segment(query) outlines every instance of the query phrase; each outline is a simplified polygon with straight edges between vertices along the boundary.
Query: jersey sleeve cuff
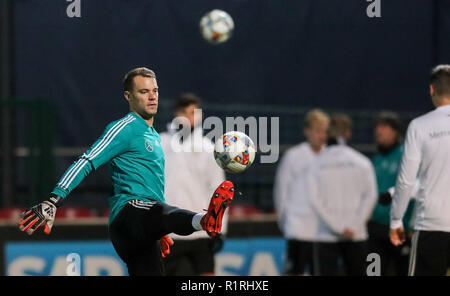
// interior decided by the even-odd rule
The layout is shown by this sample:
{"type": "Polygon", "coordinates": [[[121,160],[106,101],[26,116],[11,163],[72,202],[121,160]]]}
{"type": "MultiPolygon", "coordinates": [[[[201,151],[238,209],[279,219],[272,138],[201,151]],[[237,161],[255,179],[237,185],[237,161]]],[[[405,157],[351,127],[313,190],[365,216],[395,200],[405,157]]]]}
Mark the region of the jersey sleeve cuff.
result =
{"type": "Polygon", "coordinates": [[[392,229],[403,228],[403,224],[402,220],[391,220],[390,224],[390,228],[392,229]]]}
{"type": "Polygon", "coordinates": [[[55,187],[53,191],[51,193],[59,196],[63,198],[67,198],[66,197],[68,194],[69,193],[65,190],[59,187],[55,187]]]}

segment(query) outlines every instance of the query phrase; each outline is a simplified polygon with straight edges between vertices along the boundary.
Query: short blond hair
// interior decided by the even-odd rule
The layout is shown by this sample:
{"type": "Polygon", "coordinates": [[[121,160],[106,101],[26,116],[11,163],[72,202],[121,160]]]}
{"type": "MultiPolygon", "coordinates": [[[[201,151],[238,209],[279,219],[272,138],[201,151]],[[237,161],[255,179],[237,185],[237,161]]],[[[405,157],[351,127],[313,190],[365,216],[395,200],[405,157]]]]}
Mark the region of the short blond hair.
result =
{"type": "Polygon", "coordinates": [[[328,132],[328,137],[336,139],[340,137],[344,137],[346,133],[351,131],[352,127],[352,121],[350,117],[346,114],[342,113],[337,113],[330,116],[330,124],[328,132]]]}
{"type": "Polygon", "coordinates": [[[304,128],[310,128],[315,122],[320,123],[329,124],[330,120],[330,119],[329,115],[320,109],[311,109],[306,115],[304,121],[304,128]]]}

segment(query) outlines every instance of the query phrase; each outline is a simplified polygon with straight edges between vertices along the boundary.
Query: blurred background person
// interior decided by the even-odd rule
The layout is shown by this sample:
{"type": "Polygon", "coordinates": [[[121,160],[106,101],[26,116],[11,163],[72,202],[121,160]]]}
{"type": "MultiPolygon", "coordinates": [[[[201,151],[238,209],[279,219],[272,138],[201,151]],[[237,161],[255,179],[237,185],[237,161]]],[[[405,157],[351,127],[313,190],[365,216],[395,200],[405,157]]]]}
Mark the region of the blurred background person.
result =
{"type": "Polygon", "coordinates": [[[408,239],[406,243],[401,246],[397,247],[391,244],[389,236],[389,231],[390,213],[392,196],[403,151],[402,139],[403,135],[403,125],[397,114],[393,112],[381,112],[375,120],[374,131],[377,153],[373,156],[372,160],[375,170],[379,197],[368,225],[369,233],[369,240],[368,253],[377,253],[381,259],[381,275],[407,275],[409,258],[411,230],[410,226],[413,218],[414,200],[410,201],[405,215],[403,219],[403,223],[408,234],[408,239]]]}
{"type": "Polygon", "coordinates": [[[316,240],[318,241],[314,248],[316,264],[315,275],[341,275],[339,263],[339,258],[344,262],[344,275],[365,275],[366,243],[368,237],[367,230],[367,223],[377,198],[375,174],[373,166],[368,158],[354,149],[341,143],[348,141],[351,134],[351,119],[342,113],[331,117],[328,135],[327,147],[310,166],[306,182],[307,194],[313,207],[319,218],[316,240]]]}
{"type": "MultiPolygon", "coordinates": [[[[351,119],[347,114],[343,113],[333,113],[331,117],[331,121],[333,122],[333,130],[336,131],[336,132],[338,136],[335,137],[335,141],[337,141],[337,144],[346,145],[347,145],[351,138],[352,134],[352,124],[353,124],[351,119]]],[[[330,140],[328,135],[329,131],[327,133],[327,141],[329,141],[330,140]]],[[[331,140],[331,142],[334,142],[334,140],[331,140]]]]}
{"type": "MultiPolygon", "coordinates": [[[[209,200],[215,189],[225,179],[225,175],[215,162],[212,151],[213,145],[211,141],[203,135],[201,114],[194,111],[201,108],[201,99],[193,93],[183,93],[176,99],[174,112],[175,118],[167,127],[167,131],[160,135],[165,158],[165,195],[167,203],[174,206],[179,205],[191,210],[196,209],[201,212],[208,207],[209,200]]],[[[223,244],[223,236],[211,238],[206,234],[195,233],[191,235],[182,237],[174,234],[169,234],[175,243],[170,254],[164,261],[167,275],[214,275],[214,254],[223,244]]],[[[226,231],[229,213],[225,213],[222,227],[226,231]]]]}
{"type": "Polygon", "coordinates": [[[274,187],[274,203],[278,219],[278,224],[287,242],[287,247],[284,270],[285,275],[303,275],[307,272],[312,275],[313,269],[313,262],[312,257],[313,243],[316,235],[317,221],[316,215],[309,204],[304,181],[309,172],[306,168],[314,161],[324,148],[326,141],[326,135],[329,123],[329,116],[324,112],[318,109],[313,109],[306,114],[304,122],[304,127],[303,131],[306,141],[295,146],[289,149],[282,158],[276,172],[274,187]]]}

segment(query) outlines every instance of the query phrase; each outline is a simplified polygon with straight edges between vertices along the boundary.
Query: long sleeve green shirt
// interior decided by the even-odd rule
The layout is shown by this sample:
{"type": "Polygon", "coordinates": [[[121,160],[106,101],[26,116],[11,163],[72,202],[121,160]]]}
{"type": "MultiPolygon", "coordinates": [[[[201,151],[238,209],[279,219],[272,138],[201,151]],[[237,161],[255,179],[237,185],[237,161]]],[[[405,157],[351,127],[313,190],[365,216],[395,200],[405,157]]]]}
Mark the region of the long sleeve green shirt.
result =
{"type": "Polygon", "coordinates": [[[52,192],[64,198],[92,171],[104,164],[109,162],[109,169],[113,187],[113,195],[109,197],[110,211],[109,222],[111,223],[120,211],[130,200],[135,199],[146,201],[165,201],[164,194],[164,155],[159,135],[154,128],[149,126],[141,117],[131,112],[121,119],[110,123],[100,137],[78,160],[73,163],[63,175],[52,192]]]}

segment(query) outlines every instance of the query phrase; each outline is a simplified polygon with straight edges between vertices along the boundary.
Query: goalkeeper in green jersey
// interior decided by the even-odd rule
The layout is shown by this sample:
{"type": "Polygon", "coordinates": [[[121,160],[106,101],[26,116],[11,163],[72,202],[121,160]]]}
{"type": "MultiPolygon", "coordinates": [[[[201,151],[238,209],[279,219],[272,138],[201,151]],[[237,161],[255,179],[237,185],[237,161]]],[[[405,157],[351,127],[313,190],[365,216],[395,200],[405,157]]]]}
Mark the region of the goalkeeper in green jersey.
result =
{"type": "Polygon", "coordinates": [[[31,235],[40,227],[44,225],[44,232],[49,234],[53,225],[56,211],[73,189],[93,170],[108,162],[113,186],[113,193],[109,200],[110,207],[109,230],[112,243],[118,254],[126,264],[130,275],[163,275],[161,258],[170,253],[170,247],[174,242],[166,235],[172,232],[181,235],[189,235],[195,231],[204,230],[212,237],[220,233],[223,213],[233,199],[234,191],[232,182],[224,181],[213,194],[206,213],[196,213],[165,204],[164,191],[164,156],[159,135],[153,127],[153,123],[158,107],[158,88],[155,72],[146,68],[136,68],[127,73],[123,81],[124,95],[129,104],[130,112],[125,117],[109,124],[101,136],[63,175],[50,195],[49,199],[28,209],[23,213],[18,227],[31,235]]]}

